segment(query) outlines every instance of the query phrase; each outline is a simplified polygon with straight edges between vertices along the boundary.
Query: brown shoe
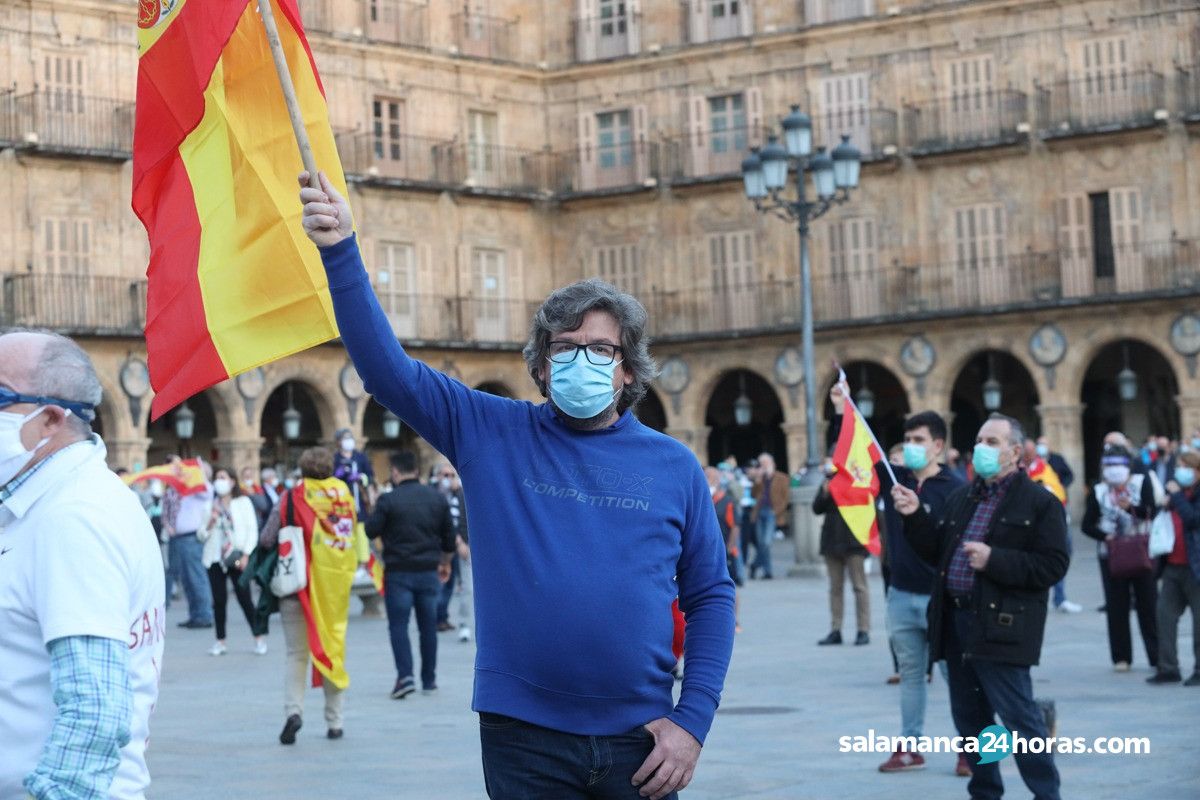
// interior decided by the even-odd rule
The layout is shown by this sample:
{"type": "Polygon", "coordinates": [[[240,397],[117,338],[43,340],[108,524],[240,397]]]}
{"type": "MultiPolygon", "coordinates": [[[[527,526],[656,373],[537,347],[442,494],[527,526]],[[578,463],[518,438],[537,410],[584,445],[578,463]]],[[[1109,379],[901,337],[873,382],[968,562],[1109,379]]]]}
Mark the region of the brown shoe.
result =
{"type": "Polygon", "coordinates": [[[891,674],[886,680],[886,685],[896,685],[900,683],[901,679],[900,674],[891,674]]]}
{"type": "Polygon", "coordinates": [[[955,769],[955,774],[960,777],[970,777],[972,773],[970,765],[965,754],[959,753],[955,769]]]}
{"type": "Polygon", "coordinates": [[[920,754],[907,752],[904,748],[898,748],[889,759],[879,766],[879,772],[888,773],[921,769],[925,768],[925,760],[920,754]]]}

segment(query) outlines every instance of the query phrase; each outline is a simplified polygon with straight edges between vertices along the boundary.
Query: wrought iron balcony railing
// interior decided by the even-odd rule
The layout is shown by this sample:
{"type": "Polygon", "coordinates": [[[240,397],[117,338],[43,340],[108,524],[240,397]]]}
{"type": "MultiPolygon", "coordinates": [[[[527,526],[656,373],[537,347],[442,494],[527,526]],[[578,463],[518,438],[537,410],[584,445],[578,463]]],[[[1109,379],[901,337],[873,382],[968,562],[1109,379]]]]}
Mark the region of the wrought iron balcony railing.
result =
{"type": "Polygon", "coordinates": [[[514,61],[517,57],[517,25],[515,20],[507,19],[474,13],[462,13],[453,15],[452,20],[455,46],[461,54],[479,58],[503,61],[514,61]]]}
{"type": "Polygon", "coordinates": [[[145,327],[146,280],[125,277],[64,274],[18,273],[0,276],[0,327],[40,327],[78,334],[139,336],[145,327]]]}
{"type": "Polygon", "coordinates": [[[1183,119],[1188,122],[1200,122],[1200,65],[1194,65],[1186,68],[1180,68],[1176,75],[1176,104],[1183,119]]]}
{"type": "Polygon", "coordinates": [[[768,132],[765,128],[738,127],[697,132],[666,138],[661,144],[661,154],[664,177],[673,180],[702,179],[740,174],[741,165],[750,147],[762,145],[768,132]]]}
{"type": "Polygon", "coordinates": [[[456,297],[427,294],[401,294],[378,292],[379,299],[397,337],[406,343],[417,344],[424,342],[510,347],[524,344],[528,335],[529,323],[541,302],[504,298],[456,297]]]}
{"type": "Polygon", "coordinates": [[[861,108],[815,113],[812,118],[814,142],[831,149],[837,146],[842,135],[850,135],[852,144],[860,150],[864,161],[876,161],[896,155],[900,142],[897,111],[881,108],[861,108]]]}
{"type": "Polygon", "coordinates": [[[1167,116],[1164,77],[1158,73],[1146,70],[1136,71],[1113,70],[1102,75],[1060,82],[1038,89],[1037,127],[1044,138],[1051,138],[1147,127],[1166,121],[1167,116]]]}
{"type": "Polygon", "coordinates": [[[640,141],[590,147],[580,147],[560,155],[555,163],[550,191],[556,194],[572,194],[605,191],[631,190],[652,185],[663,178],[662,147],[659,142],[640,141]]]}
{"type": "Polygon", "coordinates": [[[78,92],[65,90],[38,90],[25,94],[0,94],[0,147],[9,146],[45,152],[122,160],[129,159],[132,150],[134,107],[132,102],[88,96],[78,92]]]}
{"type": "Polygon", "coordinates": [[[1031,129],[1027,97],[1024,93],[1008,90],[965,92],[927,103],[907,106],[905,110],[906,145],[913,155],[924,155],[1022,142],[1031,129]]]}
{"type": "Polygon", "coordinates": [[[425,48],[430,47],[429,28],[429,5],[411,0],[298,0],[301,18],[307,32],[340,36],[408,47],[425,48]]]}

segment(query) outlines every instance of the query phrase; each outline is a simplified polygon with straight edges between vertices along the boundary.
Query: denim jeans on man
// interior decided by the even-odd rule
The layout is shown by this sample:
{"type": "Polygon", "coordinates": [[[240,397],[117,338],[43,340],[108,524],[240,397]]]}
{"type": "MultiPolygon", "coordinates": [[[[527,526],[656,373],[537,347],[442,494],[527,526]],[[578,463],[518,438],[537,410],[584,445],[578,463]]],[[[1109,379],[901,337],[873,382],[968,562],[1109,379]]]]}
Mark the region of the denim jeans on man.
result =
{"type": "MultiPolygon", "coordinates": [[[[994,724],[997,712],[1003,725],[1010,731],[1018,733],[1026,740],[1048,737],[1048,733],[1042,711],[1034,701],[1029,667],[974,659],[964,662],[961,642],[972,624],[971,611],[949,608],[945,622],[945,647],[952,715],[960,736],[978,736],[983,729],[994,724]]],[[[1017,767],[1027,787],[1037,800],[1060,800],[1059,775],[1050,753],[1013,754],[1017,767]]],[[[997,800],[1004,795],[999,763],[979,764],[979,753],[966,753],[973,773],[967,791],[973,800],[997,800]]]]}
{"type": "Polygon", "coordinates": [[[886,622],[900,677],[901,736],[922,737],[927,703],[927,671],[929,654],[927,608],[930,601],[930,595],[907,592],[893,586],[888,589],[886,609],[886,622]]]}
{"type": "Polygon", "coordinates": [[[385,599],[391,643],[398,680],[412,679],[414,674],[412,652],[408,634],[410,615],[415,610],[419,636],[421,663],[421,681],[423,690],[436,688],[437,624],[437,606],[442,586],[435,571],[409,572],[392,571],[385,573],[385,599]]]}
{"type": "Polygon", "coordinates": [[[204,624],[211,624],[214,620],[211,587],[207,572],[202,563],[203,545],[194,532],[174,536],[169,539],[168,560],[169,564],[166,576],[165,596],[169,600],[172,594],[174,580],[178,580],[182,583],[188,604],[188,621],[204,624]]]}
{"type": "MultiPolygon", "coordinates": [[[[644,800],[631,780],[655,746],[653,737],[643,726],[623,734],[604,736],[587,736],[559,732],[501,715],[484,712],[480,715],[480,731],[485,788],[491,800],[644,800]]],[[[677,800],[678,793],[666,795],[667,800],[677,800]]]]}
{"type": "Polygon", "coordinates": [[[776,529],[776,519],[774,511],[766,508],[759,508],[756,529],[756,555],[751,569],[752,574],[761,568],[765,577],[772,577],[771,547],[776,529]]]}

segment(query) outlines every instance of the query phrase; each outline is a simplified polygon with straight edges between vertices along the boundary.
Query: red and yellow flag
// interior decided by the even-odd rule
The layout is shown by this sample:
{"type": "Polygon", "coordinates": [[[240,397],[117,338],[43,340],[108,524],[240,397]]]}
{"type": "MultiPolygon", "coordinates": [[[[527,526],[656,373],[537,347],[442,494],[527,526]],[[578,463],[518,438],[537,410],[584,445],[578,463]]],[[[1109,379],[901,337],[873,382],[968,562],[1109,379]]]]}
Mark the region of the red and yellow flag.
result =
{"type": "MultiPolygon", "coordinates": [[[[325,678],[342,690],[349,685],[349,677],[345,669],[345,645],[351,590],[358,563],[354,542],[356,521],[354,500],[347,486],[340,479],[330,478],[325,480],[305,479],[302,484],[291,491],[295,518],[307,535],[308,586],[297,595],[305,616],[309,649],[314,670],[313,685],[318,686],[325,678]]],[[[280,512],[286,524],[286,502],[280,502],[280,512]]]]}
{"type": "MultiPolygon", "coordinates": [[[[153,397],[152,415],[155,419],[191,395],[232,376],[338,336],[325,276],[318,254],[301,229],[296,177],[302,164],[257,3],[250,0],[139,0],[139,67],[134,145],[132,206],[148,232],[150,250],[146,336],[153,397]]],[[[341,191],[345,186],[319,76],[300,21],[296,0],[272,0],[280,35],[317,163],[341,191]]]]}
{"type": "Polygon", "coordinates": [[[875,502],[881,492],[881,484],[875,469],[876,464],[883,461],[883,455],[870,430],[846,391],[847,399],[841,428],[832,459],[837,470],[830,482],[830,492],[844,520],[860,544],[864,545],[870,554],[878,556],[881,550],[875,502]]]}
{"type": "Polygon", "coordinates": [[[206,476],[198,459],[187,459],[177,465],[171,464],[153,467],[124,476],[124,481],[128,486],[141,481],[159,480],[175,489],[180,495],[185,496],[200,492],[206,487],[206,476]]]}

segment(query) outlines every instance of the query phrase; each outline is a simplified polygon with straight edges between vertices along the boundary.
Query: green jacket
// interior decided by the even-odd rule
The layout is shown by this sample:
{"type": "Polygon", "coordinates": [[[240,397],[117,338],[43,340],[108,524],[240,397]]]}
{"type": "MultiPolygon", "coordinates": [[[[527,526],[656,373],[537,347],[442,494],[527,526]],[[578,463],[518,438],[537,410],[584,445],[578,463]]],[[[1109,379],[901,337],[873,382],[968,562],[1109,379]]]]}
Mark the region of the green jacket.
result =
{"type": "Polygon", "coordinates": [[[279,601],[269,587],[278,561],[278,547],[265,549],[261,546],[255,548],[250,555],[247,566],[239,580],[239,586],[249,589],[256,582],[261,590],[255,609],[255,618],[251,626],[253,636],[267,635],[270,615],[279,610],[279,601]]]}

